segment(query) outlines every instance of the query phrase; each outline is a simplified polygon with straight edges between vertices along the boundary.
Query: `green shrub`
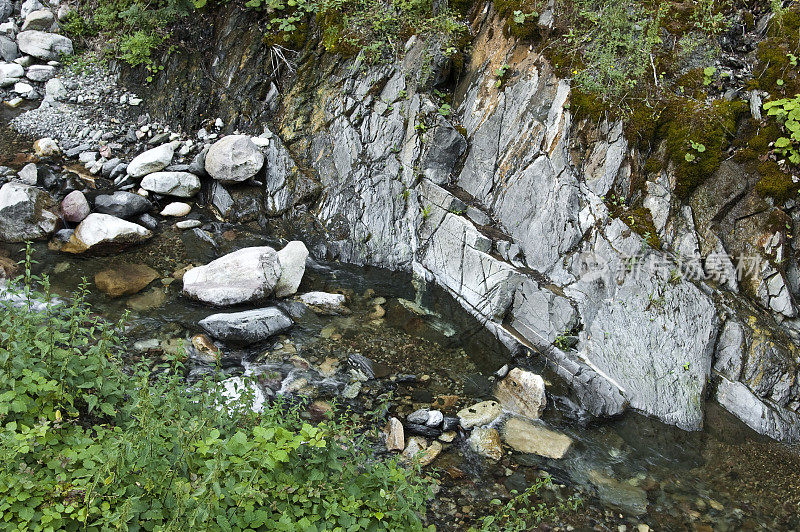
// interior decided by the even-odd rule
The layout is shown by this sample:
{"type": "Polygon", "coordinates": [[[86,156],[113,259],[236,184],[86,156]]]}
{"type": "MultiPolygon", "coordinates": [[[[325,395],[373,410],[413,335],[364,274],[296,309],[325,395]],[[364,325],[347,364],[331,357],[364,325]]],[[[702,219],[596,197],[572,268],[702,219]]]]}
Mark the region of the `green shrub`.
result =
{"type": "Polygon", "coordinates": [[[0,516],[6,530],[422,530],[420,516],[430,495],[430,483],[414,468],[401,468],[395,461],[374,459],[364,436],[359,435],[347,416],[336,416],[314,426],[301,420],[298,408],[275,402],[259,414],[249,411],[250,395],[224,406],[218,383],[210,379],[187,388],[179,357],[149,366],[145,360],[127,371],[120,363],[122,324],[107,324],[85,305],[86,283],[69,305],[49,303],[38,309],[39,301],[49,301],[49,282],[32,276],[29,261],[21,282],[23,306],[2,303],[0,322],[0,516]]]}

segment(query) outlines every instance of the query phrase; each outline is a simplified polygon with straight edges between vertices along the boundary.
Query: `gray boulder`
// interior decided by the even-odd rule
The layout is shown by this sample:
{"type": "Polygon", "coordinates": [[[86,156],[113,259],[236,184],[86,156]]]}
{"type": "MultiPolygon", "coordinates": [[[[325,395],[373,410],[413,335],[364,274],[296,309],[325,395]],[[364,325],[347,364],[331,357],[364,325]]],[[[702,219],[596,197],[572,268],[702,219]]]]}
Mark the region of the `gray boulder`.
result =
{"type": "Polygon", "coordinates": [[[256,175],[263,166],[265,157],[248,136],[244,135],[231,135],[222,138],[211,146],[205,157],[205,169],[212,178],[222,182],[242,182],[256,175]]]}
{"type": "Polygon", "coordinates": [[[92,213],[80,223],[68,241],[61,249],[62,251],[75,254],[90,251],[106,249],[111,249],[142,242],[150,238],[153,234],[147,229],[138,225],[107,214],[92,213]]]}
{"type": "Polygon", "coordinates": [[[175,147],[175,143],[167,143],[141,153],[130,162],[127,168],[128,175],[135,178],[142,177],[148,174],[159,171],[167,167],[173,158],[175,147]]]}
{"type": "Polygon", "coordinates": [[[61,55],[68,55],[73,53],[73,45],[70,39],[61,35],[32,30],[21,32],[17,37],[17,43],[21,52],[46,61],[59,60],[61,55]]]}
{"type": "Polygon", "coordinates": [[[53,78],[56,73],[56,67],[49,65],[31,65],[26,72],[26,77],[32,81],[45,82],[53,78]]]}
{"type": "Polygon", "coordinates": [[[467,149],[467,141],[457,130],[444,119],[439,119],[438,123],[431,131],[426,134],[426,141],[420,163],[420,168],[424,176],[437,184],[442,185],[449,181],[458,161],[467,149]]]}
{"type": "Polygon", "coordinates": [[[29,30],[47,31],[53,24],[55,18],[52,12],[46,9],[38,9],[31,12],[26,16],[21,29],[23,32],[29,30]]]}
{"type": "Polygon", "coordinates": [[[112,215],[121,218],[129,218],[152,210],[152,204],[145,198],[137,194],[123,191],[118,191],[110,195],[101,195],[96,197],[95,202],[95,210],[100,213],[112,215]]]}
{"type": "Polygon", "coordinates": [[[0,241],[9,242],[22,242],[28,240],[44,239],[54,232],[58,223],[58,218],[52,211],[55,206],[53,199],[45,192],[35,187],[19,183],[12,182],[4,184],[0,191],[0,241]]]}
{"type": "Polygon", "coordinates": [[[183,277],[183,292],[189,297],[212,305],[224,306],[261,300],[269,296],[278,281],[281,271],[277,251],[265,246],[245,248],[226,255],[215,260],[206,265],[189,270],[183,277]]]}
{"type": "Polygon", "coordinates": [[[21,5],[20,15],[24,20],[31,13],[37,10],[41,10],[47,8],[44,4],[38,0],[25,0],[21,5]]]}
{"type": "Polygon", "coordinates": [[[57,78],[53,78],[48,81],[45,85],[45,91],[46,97],[50,98],[57,101],[62,100],[66,98],[68,94],[66,88],[61,80],[57,78]]]}
{"type": "Polygon", "coordinates": [[[293,324],[292,320],[280,310],[274,307],[270,307],[234,313],[220,313],[211,315],[199,322],[200,326],[212,336],[221,340],[225,341],[249,344],[265,340],[271,336],[287,329],[293,324]]]}
{"type": "Polygon", "coordinates": [[[0,22],[5,22],[12,15],[13,11],[13,2],[10,0],[0,0],[0,22]]]}
{"type": "Polygon", "coordinates": [[[19,172],[18,177],[21,182],[26,185],[35,186],[37,185],[38,177],[38,169],[35,163],[29,163],[22,168],[19,172]]]}
{"type": "Polygon", "coordinates": [[[178,197],[189,198],[198,193],[201,187],[200,179],[194,174],[187,172],[155,172],[145,176],[140,185],[143,189],[160,194],[169,195],[178,197]]]}
{"type": "Polygon", "coordinates": [[[4,61],[11,62],[19,57],[19,50],[17,45],[15,41],[9,37],[4,35],[0,35],[0,58],[4,61]]]}

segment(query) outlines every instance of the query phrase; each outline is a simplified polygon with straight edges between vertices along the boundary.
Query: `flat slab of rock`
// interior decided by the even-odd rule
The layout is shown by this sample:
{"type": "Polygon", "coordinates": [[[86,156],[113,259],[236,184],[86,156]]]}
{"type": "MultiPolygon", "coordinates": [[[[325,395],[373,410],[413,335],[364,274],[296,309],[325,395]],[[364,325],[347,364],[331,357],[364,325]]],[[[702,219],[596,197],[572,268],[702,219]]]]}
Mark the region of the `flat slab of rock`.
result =
{"type": "Polygon", "coordinates": [[[504,379],[497,384],[494,394],[504,410],[533,419],[538,419],[543,413],[546,403],[545,386],[542,377],[534,373],[517,368],[513,368],[504,379]]]}
{"type": "Polygon", "coordinates": [[[461,426],[465,429],[469,429],[475,427],[489,424],[502,414],[502,409],[499,403],[495,401],[483,401],[472,406],[464,408],[457,413],[461,426]]]}
{"type": "Polygon", "coordinates": [[[248,135],[231,135],[222,138],[211,146],[205,157],[205,170],[214,179],[224,183],[231,182],[242,182],[256,175],[263,166],[264,162],[264,156],[248,135]]]}
{"type": "Polygon", "coordinates": [[[135,178],[142,177],[148,174],[160,171],[168,166],[172,160],[175,148],[175,144],[171,143],[167,143],[144,152],[135,157],[130,163],[127,168],[128,175],[135,178]]]}
{"type": "Polygon", "coordinates": [[[256,301],[264,299],[272,293],[280,275],[280,267],[276,251],[268,246],[245,248],[231,253],[217,259],[206,265],[191,269],[183,277],[183,293],[191,298],[214,305],[223,306],[256,301]]]}
{"type": "Polygon", "coordinates": [[[220,313],[211,315],[199,322],[200,326],[212,336],[224,341],[249,344],[265,340],[271,336],[289,328],[293,323],[291,319],[280,310],[274,307],[265,308],[233,313],[220,313]]]}
{"type": "Polygon", "coordinates": [[[87,251],[108,248],[114,248],[142,242],[150,238],[152,234],[150,230],[138,225],[107,214],[92,213],[80,223],[68,241],[60,250],[70,253],[82,253],[87,251]]]}
{"type": "Polygon", "coordinates": [[[534,454],[554,459],[562,459],[572,445],[572,439],[565,435],[550,430],[521,418],[511,418],[506,422],[502,432],[503,440],[515,450],[523,453],[534,454]]]}
{"type": "Polygon", "coordinates": [[[346,300],[345,295],[316,291],[303,294],[298,299],[312,309],[316,314],[329,315],[350,314],[350,310],[345,305],[346,300]]]}
{"type": "Polygon", "coordinates": [[[46,238],[55,231],[58,223],[58,217],[51,211],[55,206],[55,202],[46,192],[35,187],[19,183],[11,182],[5,184],[0,190],[0,241],[11,242],[22,242],[28,240],[36,240],[46,238]]]}
{"type": "Polygon", "coordinates": [[[73,42],[68,38],[61,35],[32,30],[19,33],[17,37],[17,43],[20,51],[24,53],[45,61],[59,60],[61,55],[71,55],[73,52],[73,42]]]}
{"type": "Polygon", "coordinates": [[[281,269],[281,275],[274,289],[274,296],[280,298],[295,294],[300,284],[305,271],[306,260],[309,254],[308,250],[303,242],[297,241],[293,241],[288,243],[285,247],[278,252],[278,258],[281,269]]]}
{"type": "Polygon", "coordinates": [[[145,190],[159,194],[168,195],[185,198],[190,198],[197,194],[201,187],[200,179],[192,173],[179,171],[169,171],[165,172],[159,171],[146,175],[142,180],[140,186],[145,190]]]}
{"type": "Polygon", "coordinates": [[[97,286],[101,291],[113,298],[137,293],[147,287],[151,282],[159,277],[158,272],[143,264],[124,264],[117,267],[104,270],[96,274],[94,279],[97,286]]]}

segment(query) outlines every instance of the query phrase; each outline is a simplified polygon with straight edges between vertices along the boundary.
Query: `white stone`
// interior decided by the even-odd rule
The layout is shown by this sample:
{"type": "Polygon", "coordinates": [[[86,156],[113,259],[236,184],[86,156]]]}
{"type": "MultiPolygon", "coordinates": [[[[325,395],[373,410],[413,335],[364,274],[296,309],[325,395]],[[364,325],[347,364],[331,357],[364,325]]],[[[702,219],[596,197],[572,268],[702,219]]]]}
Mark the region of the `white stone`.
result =
{"type": "Polygon", "coordinates": [[[299,297],[300,301],[309,306],[315,312],[321,314],[346,314],[350,312],[345,305],[346,300],[345,295],[315,291],[300,295],[299,297]]]}
{"type": "Polygon", "coordinates": [[[205,158],[205,168],[211,177],[222,182],[242,182],[256,175],[264,163],[264,156],[247,135],[231,135],[222,138],[211,146],[205,158]]]}
{"type": "Polygon", "coordinates": [[[175,145],[170,142],[144,152],[135,157],[128,166],[127,171],[128,175],[135,178],[142,177],[151,173],[157,172],[169,165],[174,155],[175,145]]]}
{"type": "Polygon", "coordinates": [[[105,247],[131,244],[143,242],[152,236],[151,231],[139,225],[106,214],[92,213],[80,223],[61,251],[72,253],[80,253],[105,247]]]}
{"type": "Polygon", "coordinates": [[[20,51],[42,60],[57,60],[62,55],[69,55],[73,53],[73,48],[72,41],[68,38],[61,35],[39,31],[22,31],[17,37],[17,41],[20,51]]]}
{"type": "Polygon", "coordinates": [[[164,207],[164,208],[160,213],[160,215],[165,216],[180,217],[188,215],[191,211],[191,207],[189,204],[181,202],[172,202],[164,207]]]}
{"type": "Polygon", "coordinates": [[[295,294],[301,282],[305,269],[306,260],[309,253],[304,243],[299,241],[293,241],[288,243],[285,247],[278,252],[278,258],[281,269],[281,274],[274,290],[274,296],[280,298],[295,294]]]}
{"type": "Polygon", "coordinates": [[[541,376],[515,367],[508,374],[496,387],[494,394],[504,410],[533,419],[539,419],[546,405],[545,385],[541,376]]]}
{"type": "Polygon", "coordinates": [[[179,171],[169,172],[158,171],[146,175],[141,182],[140,186],[144,189],[154,193],[186,198],[192,197],[197,194],[201,187],[200,179],[192,173],[179,171]]]}
{"type": "Polygon", "coordinates": [[[464,429],[468,429],[489,424],[502,414],[502,409],[499,403],[495,401],[484,401],[460,410],[457,414],[461,425],[464,429]]]}
{"type": "Polygon", "coordinates": [[[245,248],[219,258],[204,266],[196,267],[185,273],[183,280],[183,291],[188,297],[219,306],[224,306],[261,300],[269,296],[272,292],[280,274],[277,252],[272,248],[264,246],[245,248]]]}

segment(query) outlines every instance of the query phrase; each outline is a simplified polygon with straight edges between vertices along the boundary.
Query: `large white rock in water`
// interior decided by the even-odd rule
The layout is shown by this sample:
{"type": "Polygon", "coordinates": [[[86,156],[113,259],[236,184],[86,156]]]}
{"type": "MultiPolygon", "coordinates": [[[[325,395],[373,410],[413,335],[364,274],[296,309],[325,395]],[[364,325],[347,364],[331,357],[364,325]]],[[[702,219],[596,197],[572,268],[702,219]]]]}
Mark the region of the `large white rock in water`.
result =
{"type": "Polygon", "coordinates": [[[212,178],[222,182],[242,182],[256,175],[264,163],[264,156],[256,145],[252,142],[251,138],[245,135],[231,135],[222,138],[211,146],[206,155],[205,162],[205,169],[212,178]]]}
{"type": "Polygon", "coordinates": [[[200,321],[199,325],[212,336],[224,341],[249,344],[265,340],[271,336],[287,329],[293,324],[292,320],[280,310],[274,307],[265,308],[233,313],[220,313],[211,315],[200,321]]]}
{"type": "Polygon", "coordinates": [[[73,45],[70,39],[61,35],[39,31],[23,31],[17,37],[17,43],[20,51],[24,53],[45,61],[59,60],[61,55],[69,55],[73,53],[73,45]]]}
{"type": "Polygon", "coordinates": [[[54,200],[45,192],[35,187],[15,182],[4,184],[0,191],[0,241],[11,242],[19,242],[30,240],[44,239],[54,232],[58,222],[58,217],[51,211],[55,206],[54,200]]]}
{"type": "Polygon", "coordinates": [[[107,247],[116,247],[143,242],[152,236],[152,232],[141,226],[107,214],[92,213],[83,220],[77,227],[67,243],[60,250],[71,253],[82,253],[88,250],[95,250],[107,247]]]}
{"type": "Polygon", "coordinates": [[[261,300],[269,296],[277,283],[281,273],[277,252],[272,248],[264,246],[245,248],[231,253],[217,259],[204,266],[194,268],[186,272],[183,278],[183,291],[187,296],[213,305],[224,306],[261,300]]]}
{"type": "Polygon", "coordinates": [[[511,418],[505,423],[502,433],[503,438],[508,445],[517,451],[530,454],[535,454],[554,459],[562,459],[572,445],[572,440],[568,436],[550,430],[521,418],[511,418]]]}
{"type": "Polygon", "coordinates": [[[505,410],[533,419],[537,419],[541,416],[546,404],[545,386],[542,377],[534,373],[517,368],[513,368],[503,380],[499,382],[495,390],[494,395],[505,410]]]}
{"type": "Polygon", "coordinates": [[[173,157],[176,143],[167,143],[144,152],[135,157],[130,163],[127,168],[128,175],[135,178],[141,177],[151,173],[157,172],[169,165],[173,157]]]}
{"type": "Polygon", "coordinates": [[[140,185],[143,189],[160,194],[186,198],[194,196],[201,189],[201,183],[199,178],[192,173],[180,171],[170,172],[162,172],[158,171],[147,175],[143,178],[140,185]]]}
{"type": "Polygon", "coordinates": [[[350,310],[345,305],[346,297],[342,294],[315,291],[300,295],[299,300],[309,307],[317,314],[326,315],[350,314],[350,310]]]}
{"type": "Polygon", "coordinates": [[[306,260],[309,253],[304,243],[299,241],[293,241],[288,243],[285,247],[278,252],[278,258],[281,269],[280,277],[274,289],[274,296],[280,298],[295,294],[301,282],[305,269],[306,260]]]}

